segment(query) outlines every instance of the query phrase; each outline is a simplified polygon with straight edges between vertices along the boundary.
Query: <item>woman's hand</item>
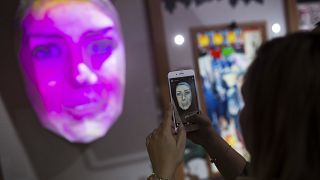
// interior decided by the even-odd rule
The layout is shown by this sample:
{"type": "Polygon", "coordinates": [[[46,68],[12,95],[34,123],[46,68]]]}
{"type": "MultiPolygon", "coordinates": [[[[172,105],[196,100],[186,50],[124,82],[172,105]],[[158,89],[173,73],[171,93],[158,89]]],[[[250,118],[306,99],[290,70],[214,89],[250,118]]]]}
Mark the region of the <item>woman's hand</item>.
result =
{"type": "Polygon", "coordinates": [[[220,135],[216,133],[210,122],[209,118],[207,116],[200,114],[196,114],[198,115],[191,116],[187,121],[198,124],[199,126],[199,130],[188,132],[187,137],[195,143],[202,145],[206,150],[210,157],[216,159],[215,164],[225,179],[236,179],[237,176],[241,175],[246,164],[246,160],[225,141],[223,139],[220,135]]]}
{"type": "Polygon", "coordinates": [[[186,133],[184,127],[180,126],[177,134],[172,133],[172,111],[168,111],[165,118],[158,128],[153,131],[146,139],[146,144],[148,152],[152,165],[154,173],[158,175],[159,177],[164,178],[171,179],[173,176],[177,167],[182,161],[184,153],[186,141],[186,133]]]}
{"type": "Polygon", "coordinates": [[[193,123],[197,124],[199,127],[199,129],[195,131],[188,132],[187,135],[188,139],[189,139],[194,143],[201,145],[205,148],[207,144],[210,143],[211,138],[208,138],[212,136],[212,135],[216,135],[215,131],[212,126],[210,119],[205,115],[201,113],[200,114],[196,114],[187,118],[187,121],[193,123]]]}

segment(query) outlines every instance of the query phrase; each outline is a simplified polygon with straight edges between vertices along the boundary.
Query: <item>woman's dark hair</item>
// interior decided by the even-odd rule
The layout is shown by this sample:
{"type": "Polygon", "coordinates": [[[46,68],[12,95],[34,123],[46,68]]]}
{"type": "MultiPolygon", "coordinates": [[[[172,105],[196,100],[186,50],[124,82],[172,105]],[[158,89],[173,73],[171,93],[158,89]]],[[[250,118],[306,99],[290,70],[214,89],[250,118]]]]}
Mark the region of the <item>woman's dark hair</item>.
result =
{"type": "Polygon", "coordinates": [[[313,179],[319,179],[320,175],[320,64],[320,34],[313,32],[301,32],[267,42],[258,50],[256,58],[248,70],[243,87],[243,94],[246,105],[241,115],[241,121],[243,128],[246,144],[251,155],[252,175],[259,179],[267,180],[274,179],[280,180],[313,179]]]}
{"type": "Polygon", "coordinates": [[[319,34],[320,30],[320,21],[315,24],[315,29],[314,27],[313,32],[318,32],[319,34]]]}

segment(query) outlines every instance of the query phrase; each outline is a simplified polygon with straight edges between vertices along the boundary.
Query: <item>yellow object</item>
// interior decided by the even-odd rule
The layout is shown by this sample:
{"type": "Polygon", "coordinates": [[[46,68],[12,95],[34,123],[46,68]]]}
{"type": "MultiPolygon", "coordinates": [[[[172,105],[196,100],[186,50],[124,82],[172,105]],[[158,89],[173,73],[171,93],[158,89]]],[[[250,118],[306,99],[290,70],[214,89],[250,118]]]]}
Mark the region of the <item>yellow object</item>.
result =
{"type": "Polygon", "coordinates": [[[227,37],[228,43],[233,44],[236,42],[237,36],[236,38],[236,33],[233,31],[231,31],[227,33],[227,37]]]}
{"type": "Polygon", "coordinates": [[[233,147],[235,147],[236,143],[237,143],[236,139],[233,135],[229,134],[231,135],[227,135],[225,139],[228,144],[233,147]]]}
{"type": "Polygon", "coordinates": [[[205,34],[201,34],[199,35],[198,36],[198,44],[202,47],[208,47],[210,43],[210,41],[209,37],[205,34]]]}
{"type": "Polygon", "coordinates": [[[222,34],[220,33],[215,33],[213,37],[213,41],[216,46],[218,46],[222,45],[222,44],[224,40],[224,38],[222,34]]]}

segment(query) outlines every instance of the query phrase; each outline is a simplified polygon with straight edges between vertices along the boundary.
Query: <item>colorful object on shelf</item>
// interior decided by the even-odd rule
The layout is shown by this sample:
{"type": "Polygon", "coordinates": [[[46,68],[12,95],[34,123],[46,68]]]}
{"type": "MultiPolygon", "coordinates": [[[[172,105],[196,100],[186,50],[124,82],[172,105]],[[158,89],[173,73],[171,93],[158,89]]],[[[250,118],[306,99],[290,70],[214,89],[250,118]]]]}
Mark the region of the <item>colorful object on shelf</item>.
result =
{"type": "Polygon", "coordinates": [[[221,48],[214,48],[210,50],[211,56],[216,59],[220,59],[221,57],[221,48]]]}
{"type": "Polygon", "coordinates": [[[199,34],[198,37],[197,36],[199,46],[204,48],[209,46],[210,44],[210,39],[208,35],[204,34],[199,34]]]}
{"type": "Polygon", "coordinates": [[[215,46],[219,46],[222,45],[223,41],[224,43],[224,38],[222,34],[218,32],[219,33],[215,33],[213,36],[213,42],[215,46]]]}
{"type": "Polygon", "coordinates": [[[226,57],[230,56],[235,52],[233,47],[225,47],[222,49],[222,53],[224,57],[226,57]]]}
{"type": "Polygon", "coordinates": [[[125,79],[125,57],[123,41],[116,12],[110,1],[102,3],[85,0],[76,1],[72,0],[64,0],[46,1],[38,0],[27,9],[22,20],[22,36],[19,57],[25,80],[26,89],[30,100],[43,126],[71,142],[88,143],[104,136],[117,120],[122,111],[123,106],[125,79]]]}
{"type": "Polygon", "coordinates": [[[229,31],[227,34],[227,40],[229,44],[234,44],[236,42],[237,38],[236,33],[233,31],[229,31]]]}

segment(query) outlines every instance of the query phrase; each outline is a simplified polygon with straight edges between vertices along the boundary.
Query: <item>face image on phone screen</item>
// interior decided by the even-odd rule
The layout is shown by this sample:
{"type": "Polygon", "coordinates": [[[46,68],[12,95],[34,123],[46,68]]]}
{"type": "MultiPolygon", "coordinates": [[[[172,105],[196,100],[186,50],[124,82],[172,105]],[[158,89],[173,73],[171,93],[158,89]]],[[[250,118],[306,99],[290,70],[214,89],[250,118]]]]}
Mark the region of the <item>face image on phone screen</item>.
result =
{"type": "MultiPolygon", "coordinates": [[[[172,97],[172,99],[176,107],[182,122],[186,125],[187,121],[186,120],[187,117],[192,115],[198,112],[199,111],[197,95],[195,83],[194,76],[184,76],[186,77],[172,78],[170,80],[170,89],[172,97]]],[[[178,126],[177,123],[176,126],[178,126]]]]}

